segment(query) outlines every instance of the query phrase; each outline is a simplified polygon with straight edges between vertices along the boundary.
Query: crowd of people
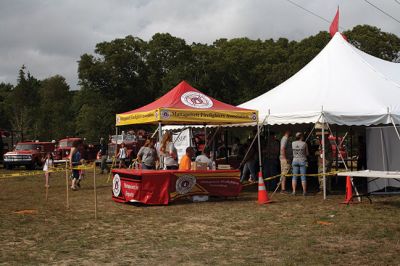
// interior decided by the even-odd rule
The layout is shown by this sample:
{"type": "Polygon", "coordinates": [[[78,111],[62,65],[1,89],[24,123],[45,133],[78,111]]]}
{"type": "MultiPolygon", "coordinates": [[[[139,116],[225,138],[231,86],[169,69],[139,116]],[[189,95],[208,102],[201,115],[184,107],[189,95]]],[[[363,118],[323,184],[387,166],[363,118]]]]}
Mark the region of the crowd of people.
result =
{"type": "MultiPolygon", "coordinates": [[[[329,133],[325,130],[325,137],[322,139],[322,131],[317,131],[306,139],[303,133],[298,132],[292,136],[291,131],[285,131],[280,140],[275,133],[271,133],[268,143],[267,151],[263,150],[264,163],[264,176],[275,176],[280,174],[279,182],[271,182],[275,187],[279,184],[281,193],[297,195],[297,178],[301,180],[302,191],[303,195],[307,195],[307,174],[317,174],[316,182],[312,182],[316,187],[317,193],[322,193],[324,184],[323,180],[324,178],[323,173],[328,173],[325,177],[326,194],[332,193],[332,175],[329,174],[332,170],[333,163],[336,157],[341,161],[340,155],[333,156],[336,148],[337,143],[335,144],[329,140],[329,133]],[[291,193],[287,188],[286,178],[292,176],[291,193]],[[323,152],[325,155],[323,160],[323,152]],[[293,137],[294,140],[290,141],[293,137]]],[[[357,170],[361,170],[366,169],[365,150],[365,144],[363,144],[363,137],[359,137],[358,144],[359,148],[358,153],[357,170]]],[[[311,182],[316,177],[312,177],[311,182]]]]}
{"type": "MultiPolygon", "coordinates": [[[[280,192],[294,195],[298,194],[298,180],[300,180],[303,195],[307,195],[307,173],[327,173],[331,171],[333,161],[331,145],[326,135],[324,144],[319,136],[306,143],[302,132],[298,132],[292,136],[291,132],[288,130],[282,133],[280,140],[274,132],[270,132],[268,139],[262,146],[263,172],[263,177],[275,176],[280,174],[280,178],[267,183],[270,189],[280,185],[280,192]],[[291,175],[291,192],[287,187],[287,179],[291,175]],[[325,163],[322,162],[322,149],[325,149],[325,163]]],[[[217,145],[219,149],[215,152],[211,152],[211,149],[202,143],[202,150],[198,149],[200,141],[198,137],[194,141],[194,147],[188,146],[182,158],[178,158],[178,153],[173,141],[171,132],[164,132],[160,143],[153,138],[148,138],[138,152],[133,161],[143,170],[163,169],[168,170],[188,170],[193,169],[193,163],[201,163],[208,169],[216,169],[216,164],[213,157],[220,149],[219,153],[226,156],[228,152],[225,145],[217,145]],[[225,147],[225,154],[220,147],[225,147]]],[[[257,174],[259,167],[258,149],[254,139],[250,137],[242,145],[239,138],[234,138],[233,145],[229,148],[230,155],[236,156],[241,162],[239,169],[241,170],[240,179],[242,183],[248,182],[252,183],[256,182],[257,174]]],[[[128,155],[128,150],[123,142],[116,152],[119,168],[127,168],[133,160],[128,155]]],[[[101,173],[110,171],[107,162],[107,143],[101,137],[99,154],[101,173]]],[[[78,143],[72,148],[70,155],[70,164],[72,168],[82,163],[81,153],[80,155],[78,143]]],[[[84,172],[77,170],[72,170],[71,190],[79,189],[84,172]]],[[[45,159],[43,170],[45,170],[46,186],[50,185],[48,179],[52,162],[51,153],[45,159]]],[[[328,194],[331,190],[330,175],[326,175],[326,187],[328,194]]],[[[319,192],[323,187],[323,177],[319,174],[319,192]]]]}

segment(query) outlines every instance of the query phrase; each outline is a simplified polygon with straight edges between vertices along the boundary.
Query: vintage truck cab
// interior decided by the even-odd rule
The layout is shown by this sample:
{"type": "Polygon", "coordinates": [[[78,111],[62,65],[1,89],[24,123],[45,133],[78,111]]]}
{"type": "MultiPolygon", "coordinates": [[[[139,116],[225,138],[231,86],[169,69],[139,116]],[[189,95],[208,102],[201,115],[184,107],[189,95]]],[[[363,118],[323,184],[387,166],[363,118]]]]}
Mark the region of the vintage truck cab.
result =
{"type": "Polygon", "coordinates": [[[4,153],[4,167],[11,170],[15,166],[24,166],[28,169],[35,169],[43,164],[43,160],[47,153],[52,153],[55,147],[55,143],[49,142],[41,142],[35,141],[37,142],[20,142],[16,145],[14,150],[10,152],[4,153]]]}
{"type": "Polygon", "coordinates": [[[69,159],[71,148],[76,144],[83,144],[79,146],[79,148],[83,159],[91,161],[96,160],[96,156],[99,149],[97,146],[92,145],[84,143],[83,139],[75,137],[70,137],[72,138],[67,138],[59,140],[57,147],[55,148],[54,155],[54,159],[57,160],[64,160],[69,159]]]}

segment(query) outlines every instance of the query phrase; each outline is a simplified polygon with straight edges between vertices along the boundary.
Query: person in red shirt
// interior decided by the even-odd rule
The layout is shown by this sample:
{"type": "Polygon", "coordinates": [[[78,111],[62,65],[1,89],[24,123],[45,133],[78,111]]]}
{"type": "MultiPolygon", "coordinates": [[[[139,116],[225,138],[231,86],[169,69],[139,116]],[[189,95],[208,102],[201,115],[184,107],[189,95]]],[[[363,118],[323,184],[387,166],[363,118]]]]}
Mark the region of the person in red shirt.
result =
{"type": "Polygon", "coordinates": [[[179,165],[179,170],[191,170],[191,160],[194,155],[194,149],[191,147],[187,147],[186,149],[186,153],[181,159],[179,165]]]}

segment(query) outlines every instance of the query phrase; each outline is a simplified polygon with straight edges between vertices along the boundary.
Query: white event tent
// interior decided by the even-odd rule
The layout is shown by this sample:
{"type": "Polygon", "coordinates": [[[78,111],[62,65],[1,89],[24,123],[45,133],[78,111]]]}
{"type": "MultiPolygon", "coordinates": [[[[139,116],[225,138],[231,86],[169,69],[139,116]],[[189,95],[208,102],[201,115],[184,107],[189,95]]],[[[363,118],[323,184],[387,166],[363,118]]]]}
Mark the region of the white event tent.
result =
{"type": "Polygon", "coordinates": [[[400,124],[400,64],[386,61],[367,54],[359,50],[343,39],[340,33],[336,33],[332,39],[320,53],[309,63],[292,77],[275,88],[260,96],[242,104],[238,107],[259,110],[259,120],[269,124],[288,124],[324,122],[329,124],[352,125],[400,124]]]}
{"type": "MultiPolygon", "coordinates": [[[[339,32],[334,37],[316,57],[292,77],[278,86],[262,95],[240,105],[238,107],[256,110],[259,112],[259,121],[269,125],[286,124],[313,123],[348,125],[361,125],[365,126],[381,124],[393,124],[399,139],[400,135],[395,125],[400,123],[400,64],[386,61],[372,56],[361,51],[346,41],[339,32]]],[[[324,199],[326,197],[325,171],[324,174],[324,199]]],[[[322,141],[324,141],[324,126],[322,125],[322,141]]],[[[323,149],[323,158],[326,153],[323,149]]]]}

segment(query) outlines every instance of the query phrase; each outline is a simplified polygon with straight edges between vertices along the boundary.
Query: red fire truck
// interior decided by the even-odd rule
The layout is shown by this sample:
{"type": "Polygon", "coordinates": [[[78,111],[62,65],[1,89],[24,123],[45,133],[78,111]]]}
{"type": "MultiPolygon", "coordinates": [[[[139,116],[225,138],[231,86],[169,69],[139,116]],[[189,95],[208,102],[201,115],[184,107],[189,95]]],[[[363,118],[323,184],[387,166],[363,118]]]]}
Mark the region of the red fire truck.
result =
{"type": "Polygon", "coordinates": [[[64,160],[69,159],[70,151],[71,153],[71,148],[76,144],[83,143],[80,147],[80,151],[82,155],[82,158],[89,161],[93,161],[96,160],[97,153],[99,149],[99,147],[94,145],[84,143],[83,138],[73,137],[63,139],[59,140],[58,144],[54,152],[54,159],[57,160],[64,160]]]}
{"type": "Polygon", "coordinates": [[[135,158],[139,150],[139,149],[143,144],[137,139],[136,135],[124,134],[120,135],[112,135],[110,139],[110,141],[108,145],[108,159],[111,160],[113,156],[117,154],[122,143],[124,143],[126,148],[127,148],[127,154],[128,158],[133,159],[135,158]]]}

